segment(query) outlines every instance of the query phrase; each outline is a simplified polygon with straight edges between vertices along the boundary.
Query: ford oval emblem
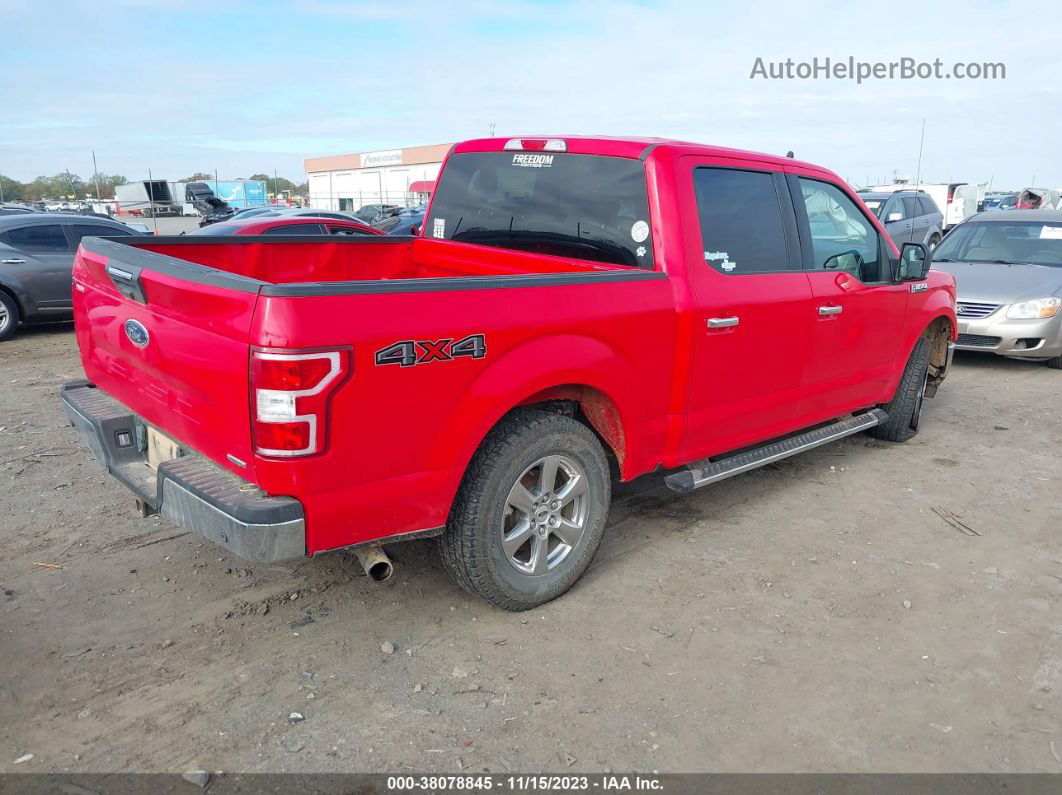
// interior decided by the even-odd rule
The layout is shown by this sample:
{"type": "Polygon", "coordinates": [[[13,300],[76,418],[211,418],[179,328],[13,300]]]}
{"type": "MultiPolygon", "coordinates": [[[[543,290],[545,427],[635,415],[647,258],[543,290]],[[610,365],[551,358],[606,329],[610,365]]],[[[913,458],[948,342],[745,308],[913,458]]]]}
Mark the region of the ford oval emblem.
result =
{"type": "Polygon", "coordinates": [[[124,327],[126,335],[133,344],[140,348],[146,347],[150,339],[150,335],[146,327],[137,320],[130,319],[125,322],[124,327]]]}

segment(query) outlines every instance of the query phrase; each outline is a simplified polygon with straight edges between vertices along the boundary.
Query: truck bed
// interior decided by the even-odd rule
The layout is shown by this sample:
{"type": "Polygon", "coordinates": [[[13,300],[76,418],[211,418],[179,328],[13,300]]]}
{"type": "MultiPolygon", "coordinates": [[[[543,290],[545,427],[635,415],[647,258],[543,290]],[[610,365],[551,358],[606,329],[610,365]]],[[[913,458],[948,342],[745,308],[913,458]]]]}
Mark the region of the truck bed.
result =
{"type": "MultiPolygon", "coordinates": [[[[190,455],[199,455],[273,496],[292,496],[306,506],[306,548],[311,553],[391,534],[414,533],[442,525],[463,469],[500,405],[510,406],[532,397],[524,392],[566,383],[595,384],[602,394],[635,393],[647,383],[668,384],[673,352],[655,342],[674,335],[675,313],[672,286],[663,272],[422,238],[186,237],[84,239],[74,264],[75,329],[87,380],[116,401],[135,422],[165,434],[190,455]],[[256,453],[252,430],[254,404],[249,367],[254,351],[289,352],[343,349],[351,356],[351,376],[330,402],[331,425],[325,450],[302,459],[281,459],[256,453]],[[406,340],[430,350],[472,336],[485,341],[486,356],[436,356],[416,367],[394,365],[376,357],[406,340]],[[539,388],[516,377],[546,362],[539,388]],[[609,352],[624,349],[622,361],[609,352]]],[[[664,432],[666,389],[652,389],[628,417],[633,438],[624,444],[623,466],[644,471],[664,432]]],[[[602,426],[618,423],[602,408],[602,426]]]]}
{"type": "Polygon", "coordinates": [[[296,293],[267,288],[283,285],[304,285],[299,294],[307,294],[306,286],[356,282],[388,282],[418,280],[560,274],[591,274],[639,271],[639,269],[498,248],[411,237],[347,236],[325,239],[314,236],[241,236],[221,237],[175,236],[86,240],[83,246],[87,257],[102,263],[114,260],[117,268],[130,272],[129,266],[199,281],[210,276],[210,270],[242,278],[243,282],[221,278],[224,287],[275,295],[296,293]]]}

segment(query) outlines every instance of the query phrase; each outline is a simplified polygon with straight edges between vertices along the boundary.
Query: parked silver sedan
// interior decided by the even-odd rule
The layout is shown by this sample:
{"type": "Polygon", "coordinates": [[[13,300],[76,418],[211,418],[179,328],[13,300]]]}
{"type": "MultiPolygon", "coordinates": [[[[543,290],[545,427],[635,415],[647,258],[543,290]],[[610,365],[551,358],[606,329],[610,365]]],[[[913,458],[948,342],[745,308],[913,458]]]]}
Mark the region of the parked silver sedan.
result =
{"type": "Polygon", "coordinates": [[[988,352],[1015,358],[1046,362],[1051,367],[1062,370],[1062,212],[1032,210],[1003,213],[983,213],[973,217],[950,232],[934,252],[933,267],[955,275],[957,285],[958,349],[988,352]]]}

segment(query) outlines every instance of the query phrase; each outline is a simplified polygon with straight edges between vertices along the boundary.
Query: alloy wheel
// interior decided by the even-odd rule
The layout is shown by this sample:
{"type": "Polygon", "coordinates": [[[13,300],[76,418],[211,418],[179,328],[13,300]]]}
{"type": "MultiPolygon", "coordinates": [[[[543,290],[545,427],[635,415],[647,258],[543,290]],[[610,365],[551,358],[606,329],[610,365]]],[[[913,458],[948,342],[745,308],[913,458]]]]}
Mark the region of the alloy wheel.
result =
{"type": "Polygon", "coordinates": [[[526,469],[516,481],[507,496],[502,529],[502,547],[509,564],[521,574],[535,576],[546,574],[562,564],[579,542],[586,528],[589,511],[589,493],[586,473],[575,459],[554,453],[539,459],[526,469]]]}

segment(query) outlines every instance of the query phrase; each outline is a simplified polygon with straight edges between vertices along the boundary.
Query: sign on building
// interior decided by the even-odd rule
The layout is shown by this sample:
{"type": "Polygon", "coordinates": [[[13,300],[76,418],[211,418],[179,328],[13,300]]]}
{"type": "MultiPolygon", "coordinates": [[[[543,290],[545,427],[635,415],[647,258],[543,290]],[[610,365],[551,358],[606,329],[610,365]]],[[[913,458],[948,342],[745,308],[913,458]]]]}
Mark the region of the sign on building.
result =
{"type": "Polygon", "coordinates": [[[389,150],[380,152],[367,153],[361,156],[361,166],[365,168],[398,164],[402,164],[403,160],[402,150],[389,150]]]}

